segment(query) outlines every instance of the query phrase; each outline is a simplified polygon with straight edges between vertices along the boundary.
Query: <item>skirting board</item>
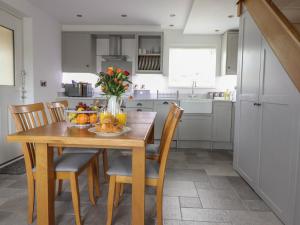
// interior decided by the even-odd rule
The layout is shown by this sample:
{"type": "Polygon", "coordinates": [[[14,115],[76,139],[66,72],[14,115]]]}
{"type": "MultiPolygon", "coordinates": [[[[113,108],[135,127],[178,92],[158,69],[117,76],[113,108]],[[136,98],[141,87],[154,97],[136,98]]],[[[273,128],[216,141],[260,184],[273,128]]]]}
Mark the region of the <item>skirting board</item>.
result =
{"type": "Polygon", "coordinates": [[[177,148],[198,148],[211,149],[215,149],[232,150],[233,148],[233,147],[232,143],[213,142],[198,141],[177,141],[177,148]]]}

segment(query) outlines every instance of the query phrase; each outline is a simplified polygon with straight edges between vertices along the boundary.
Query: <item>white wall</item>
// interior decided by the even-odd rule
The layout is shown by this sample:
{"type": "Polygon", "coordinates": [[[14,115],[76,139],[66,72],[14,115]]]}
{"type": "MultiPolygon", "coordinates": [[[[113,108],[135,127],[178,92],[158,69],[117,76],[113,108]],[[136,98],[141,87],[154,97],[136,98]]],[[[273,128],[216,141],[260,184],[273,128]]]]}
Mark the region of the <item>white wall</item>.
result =
{"type": "Polygon", "coordinates": [[[215,88],[211,89],[196,89],[195,93],[206,93],[210,91],[225,91],[226,89],[233,90],[236,85],[237,76],[228,76],[230,75],[223,76],[219,76],[221,73],[221,35],[189,35],[183,34],[182,30],[164,30],[163,68],[163,75],[156,74],[154,75],[144,74],[146,75],[139,74],[133,77],[133,82],[138,85],[145,84],[146,88],[154,92],[158,89],[158,90],[163,91],[178,89],[182,93],[189,93],[191,92],[190,88],[168,88],[169,64],[169,49],[173,47],[216,47],[217,51],[217,74],[215,84],[215,88]]]}
{"type": "Polygon", "coordinates": [[[23,18],[24,32],[24,68],[27,74],[26,84],[27,94],[27,102],[31,102],[50,101],[55,99],[60,86],[62,77],[61,72],[61,26],[59,22],[40,9],[36,7],[26,0],[0,0],[1,1],[9,7],[14,9],[23,18]],[[40,87],[40,83],[41,79],[47,81],[47,87],[40,87]]]}

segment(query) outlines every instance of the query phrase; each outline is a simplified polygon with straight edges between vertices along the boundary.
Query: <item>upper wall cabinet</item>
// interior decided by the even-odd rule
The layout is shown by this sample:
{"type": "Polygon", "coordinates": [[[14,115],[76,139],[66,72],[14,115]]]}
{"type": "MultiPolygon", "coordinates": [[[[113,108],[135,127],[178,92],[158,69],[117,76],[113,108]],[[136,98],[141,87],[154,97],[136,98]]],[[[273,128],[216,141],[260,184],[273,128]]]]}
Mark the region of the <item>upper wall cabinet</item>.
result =
{"type": "Polygon", "coordinates": [[[96,73],[96,39],[92,37],[92,35],[87,33],[73,32],[62,32],[62,72],[85,73],[96,73]]]}
{"type": "Polygon", "coordinates": [[[238,47],[239,31],[235,30],[231,30],[233,31],[228,31],[223,34],[222,39],[222,66],[221,71],[222,69],[222,75],[236,75],[237,73],[237,67],[238,47]]]}
{"type": "Polygon", "coordinates": [[[162,73],[162,56],[163,42],[162,33],[147,33],[143,34],[137,34],[136,37],[137,46],[136,67],[136,73],[162,73]]]}

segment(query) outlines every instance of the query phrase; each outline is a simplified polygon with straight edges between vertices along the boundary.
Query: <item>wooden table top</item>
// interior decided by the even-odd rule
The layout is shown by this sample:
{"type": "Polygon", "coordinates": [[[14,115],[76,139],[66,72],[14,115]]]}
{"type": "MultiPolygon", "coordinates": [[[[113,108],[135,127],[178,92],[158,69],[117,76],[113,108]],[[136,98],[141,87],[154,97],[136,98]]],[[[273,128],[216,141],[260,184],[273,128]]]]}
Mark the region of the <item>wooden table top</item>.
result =
{"type": "Polygon", "coordinates": [[[104,137],[98,136],[94,133],[88,131],[88,128],[81,129],[83,128],[70,127],[67,122],[62,122],[51,124],[41,127],[33,129],[23,132],[14,133],[7,136],[7,140],[10,142],[21,142],[44,143],[52,144],[57,145],[79,145],[88,146],[115,147],[124,147],[122,148],[131,147],[140,147],[145,145],[145,142],[148,138],[150,134],[154,121],[157,112],[128,112],[128,122],[127,126],[131,128],[131,131],[122,135],[115,137],[104,137]]]}

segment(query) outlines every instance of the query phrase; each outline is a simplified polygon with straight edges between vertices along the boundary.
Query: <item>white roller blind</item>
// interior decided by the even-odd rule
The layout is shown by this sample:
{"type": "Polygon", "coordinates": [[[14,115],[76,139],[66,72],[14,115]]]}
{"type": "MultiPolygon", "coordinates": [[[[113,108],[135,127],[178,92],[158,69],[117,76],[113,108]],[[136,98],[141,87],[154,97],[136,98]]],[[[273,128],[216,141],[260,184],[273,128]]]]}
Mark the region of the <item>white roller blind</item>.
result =
{"type": "Polygon", "coordinates": [[[13,31],[9,29],[2,26],[0,26],[0,85],[14,85],[14,35],[13,31]]]}
{"type": "Polygon", "coordinates": [[[178,87],[190,87],[195,80],[197,84],[197,87],[201,87],[206,88],[214,87],[215,83],[216,69],[216,48],[170,48],[169,53],[169,86],[178,87]]]}

